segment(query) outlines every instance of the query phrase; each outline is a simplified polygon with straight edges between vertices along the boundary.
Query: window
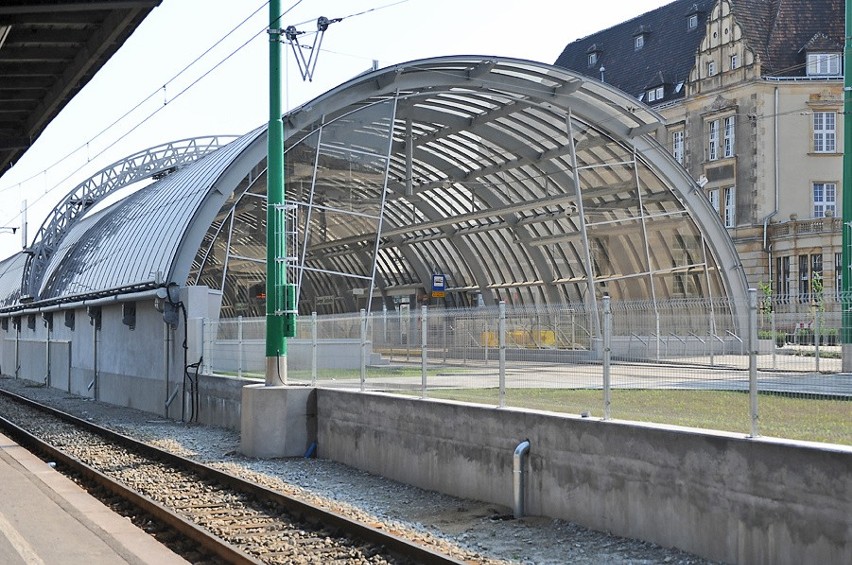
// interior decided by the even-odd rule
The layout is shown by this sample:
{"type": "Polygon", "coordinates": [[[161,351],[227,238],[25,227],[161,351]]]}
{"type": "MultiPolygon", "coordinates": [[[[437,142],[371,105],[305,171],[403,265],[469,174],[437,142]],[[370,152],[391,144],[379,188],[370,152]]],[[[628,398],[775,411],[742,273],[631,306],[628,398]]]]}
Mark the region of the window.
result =
{"type": "Polygon", "coordinates": [[[693,30],[697,28],[698,26],[698,14],[689,14],[687,24],[688,30],[693,30]]]}
{"type": "Polygon", "coordinates": [[[821,153],[832,153],[836,152],[836,112],[813,112],[813,140],[814,152],[821,153]]]}
{"type": "Polygon", "coordinates": [[[707,75],[710,76],[714,76],[716,73],[716,66],[715,61],[709,61],[707,64],[707,75]]]}
{"type": "Polygon", "coordinates": [[[672,133],[672,153],[675,159],[679,163],[683,164],[684,152],[684,130],[677,130],[672,133]]]}
{"type": "Polygon", "coordinates": [[[597,62],[598,57],[597,52],[593,52],[588,54],[588,65],[589,67],[593,67],[597,62]]]}
{"type": "Polygon", "coordinates": [[[738,56],[735,54],[730,56],[730,69],[733,70],[737,69],[739,67],[738,60],[738,56]]]}
{"type": "Polygon", "coordinates": [[[719,156],[719,120],[713,120],[708,123],[709,134],[708,139],[709,143],[708,148],[708,160],[713,161],[717,160],[719,156]]]}
{"type": "Polygon", "coordinates": [[[644,35],[641,35],[641,34],[634,37],[634,50],[639,50],[643,48],[644,44],[644,35]]]}
{"type": "Polygon", "coordinates": [[[841,61],[839,53],[809,53],[807,56],[807,74],[810,76],[839,76],[841,73],[841,61]]]}
{"type": "Polygon", "coordinates": [[[735,215],[735,187],[730,187],[725,189],[724,190],[724,224],[726,228],[730,228],[735,227],[736,222],[735,215]]]}
{"type": "Polygon", "coordinates": [[[664,86],[660,86],[656,88],[656,96],[658,100],[662,100],[664,97],[664,86]]]}
{"type": "Polygon", "coordinates": [[[829,212],[832,216],[836,211],[836,183],[813,183],[812,187],[813,203],[813,218],[824,218],[829,212]]]}
{"type": "Polygon", "coordinates": [[[822,284],[823,280],[823,259],[821,251],[820,253],[799,256],[799,301],[802,303],[807,303],[820,298],[814,291],[815,287],[814,281],[818,279],[822,284]]]}
{"type": "Polygon", "coordinates": [[[726,158],[733,157],[735,153],[735,116],[730,116],[724,119],[724,157],[726,158]]]}
{"type": "Polygon", "coordinates": [[[776,258],[776,295],[779,303],[789,303],[791,286],[790,265],[790,256],[776,258]]]}
{"type": "Polygon", "coordinates": [[[799,255],[799,301],[802,303],[806,303],[810,302],[810,287],[809,264],[809,255],[799,255]]]}
{"type": "Polygon", "coordinates": [[[651,89],[647,91],[647,98],[648,102],[651,102],[656,101],[656,91],[655,89],[651,89]]]}
{"type": "Polygon", "coordinates": [[[719,189],[714,189],[709,191],[708,192],[708,198],[712,207],[717,213],[720,212],[719,189]]]}

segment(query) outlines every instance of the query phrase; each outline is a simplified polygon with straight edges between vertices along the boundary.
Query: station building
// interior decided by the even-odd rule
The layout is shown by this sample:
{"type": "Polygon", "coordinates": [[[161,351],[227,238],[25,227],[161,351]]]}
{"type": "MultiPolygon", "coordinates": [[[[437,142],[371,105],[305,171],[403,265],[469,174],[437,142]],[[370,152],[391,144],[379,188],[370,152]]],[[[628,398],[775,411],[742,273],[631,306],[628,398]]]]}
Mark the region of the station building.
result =
{"type": "Polygon", "coordinates": [[[828,309],[828,327],[840,326],[840,294],[842,283],[842,229],[843,93],[844,2],[839,0],[679,0],[569,43],[554,64],[606,81],[665,116],[667,126],[657,137],[694,178],[703,179],[701,188],[734,241],[751,286],[761,287],[774,299],[778,328],[791,333],[799,326],[814,324],[814,307],[828,309]]]}

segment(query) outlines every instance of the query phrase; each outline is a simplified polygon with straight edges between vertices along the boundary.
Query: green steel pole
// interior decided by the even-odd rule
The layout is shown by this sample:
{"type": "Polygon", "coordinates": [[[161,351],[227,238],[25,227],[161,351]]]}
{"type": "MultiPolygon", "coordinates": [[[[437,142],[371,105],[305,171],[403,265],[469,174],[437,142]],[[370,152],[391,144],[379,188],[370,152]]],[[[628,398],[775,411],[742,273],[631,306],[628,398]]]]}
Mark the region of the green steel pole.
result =
{"type": "MultiPolygon", "coordinates": [[[[844,144],[842,194],[842,292],[841,296],[842,314],[842,320],[841,343],[845,346],[852,344],[852,288],[852,271],[850,273],[852,236],[850,232],[852,224],[852,156],[852,103],[852,73],[849,68],[852,63],[852,4],[849,0],[845,1],[845,38],[844,61],[844,144]]],[[[843,358],[842,363],[844,371],[852,365],[851,350],[847,347],[843,347],[843,358]]]]}
{"type": "Polygon", "coordinates": [[[278,206],[284,203],[284,169],[281,74],[281,13],[280,0],[269,0],[269,110],[267,172],[267,271],[266,294],[266,368],[265,385],[286,384],[286,362],[287,346],[284,329],[285,323],[284,316],[276,310],[281,290],[286,284],[286,271],[276,260],[283,256],[284,230],[285,226],[279,224],[279,217],[283,219],[283,215],[278,213],[278,206]]]}

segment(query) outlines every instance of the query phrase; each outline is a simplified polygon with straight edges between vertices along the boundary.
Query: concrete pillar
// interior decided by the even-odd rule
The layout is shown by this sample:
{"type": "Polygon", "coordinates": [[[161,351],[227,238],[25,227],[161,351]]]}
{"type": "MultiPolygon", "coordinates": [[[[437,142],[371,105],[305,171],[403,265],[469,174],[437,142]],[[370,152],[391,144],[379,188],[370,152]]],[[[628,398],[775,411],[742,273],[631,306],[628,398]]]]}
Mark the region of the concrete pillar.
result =
{"type": "Polygon", "coordinates": [[[242,387],[241,412],[241,431],[240,452],[246,456],[261,458],[296,457],[305,455],[310,445],[316,441],[316,393],[314,388],[293,386],[269,386],[261,384],[254,384],[242,387]]]}

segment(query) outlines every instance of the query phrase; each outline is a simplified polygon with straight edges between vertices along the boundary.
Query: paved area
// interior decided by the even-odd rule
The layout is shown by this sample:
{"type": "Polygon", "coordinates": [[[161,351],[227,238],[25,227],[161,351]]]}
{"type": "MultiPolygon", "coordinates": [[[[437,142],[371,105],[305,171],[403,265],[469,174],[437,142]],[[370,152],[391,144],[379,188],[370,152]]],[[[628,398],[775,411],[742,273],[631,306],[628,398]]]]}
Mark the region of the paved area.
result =
{"type": "MultiPolygon", "coordinates": [[[[704,357],[682,357],[663,359],[658,363],[621,363],[616,360],[611,364],[611,383],[613,388],[726,390],[740,391],[749,389],[748,356],[730,355],[716,355],[712,361],[704,357]]],[[[776,366],[779,360],[786,363],[786,370],[773,369],[773,355],[759,355],[758,360],[757,383],[759,391],[764,392],[852,397],[852,374],[835,372],[825,365],[839,364],[839,359],[823,359],[818,371],[815,358],[803,358],[798,369],[791,368],[787,356],[775,355],[776,366]]],[[[521,360],[506,362],[506,388],[588,388],[599,389],[603,387],[602,365],[598,363],[559,363],[521,360]]],[[[427,362],[427,388],[497,388],[499,384],[499,369],[497,360],[461,363],[450,360],[445,364],[437,354],[431,362],[427,362]]],[[[416,373],[420,366],[418,354],[410,363],[395,361],[393,365],[367,368],[366,387],[373,389],[420,388],[422,377],[416,373]],[[405,375],[394,375],[394,367],[408,370],[405,375]]],[[[360,388],[360,380],[356,376],[325,378],[320,373],[318,384],[331,387],[360,388]]]]}
{"type": "Polygon", "coordinates": [[[71,481],[4,435],[0,434],[0,545],[0,563],[7,565],[67,565],[162,564],[166,565],[187,563],[141,530],[93,498],[71,481]]]}

